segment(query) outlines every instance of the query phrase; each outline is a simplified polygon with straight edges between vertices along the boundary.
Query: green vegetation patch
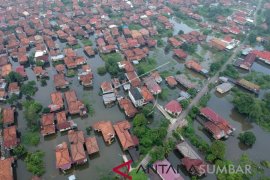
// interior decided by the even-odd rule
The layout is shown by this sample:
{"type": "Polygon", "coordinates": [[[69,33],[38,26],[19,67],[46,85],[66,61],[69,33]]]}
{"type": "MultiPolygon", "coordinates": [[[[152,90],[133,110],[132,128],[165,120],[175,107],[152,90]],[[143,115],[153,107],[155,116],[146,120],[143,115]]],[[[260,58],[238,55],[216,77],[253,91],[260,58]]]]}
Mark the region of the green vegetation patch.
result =
{"type": "Polygon", "coordinates": [[[91,40],[87,39],[84,39],[80,41],[82,42],[84,46],[92,46],[93,44],[91,40]]]}
{"type": "Polygon", "coordinates": [[[37,146],[39,144],[40,140],[39,132],[34,132],[28,131],[22,135],[22,143],[28,146],[37,146]]]}

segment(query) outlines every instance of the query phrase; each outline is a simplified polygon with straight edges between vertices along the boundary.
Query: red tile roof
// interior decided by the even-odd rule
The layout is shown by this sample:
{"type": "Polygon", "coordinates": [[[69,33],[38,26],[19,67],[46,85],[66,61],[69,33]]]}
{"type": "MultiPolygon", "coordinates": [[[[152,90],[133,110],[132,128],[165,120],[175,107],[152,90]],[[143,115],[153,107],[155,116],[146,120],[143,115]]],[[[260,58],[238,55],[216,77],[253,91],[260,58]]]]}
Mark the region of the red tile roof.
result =
{"type": "Polygon", "coordinates": [[[126,116],[130,117],[130,118],[135,116],[135,115],[138,111],[134,106],[132,102],[130,102],[132,101],[126,98],[122,98],[124,99],[119,100],[119,106],[123,109],[124,109],[126,116]]]}
{"type": "Polygon", "coordinates": [[[56,159],[56,168],[63,170],[66,170],[71,168],[72,161],[71,160],[67,144],[68,143],[64,142],[58,145],[57,146],[55,151],[56,159]]]}
{"type": "Polygon", "coordinates": [[[3,111],[3,116],[2,118],[3,124],[10,124],[14,123],[14,108],[8,107],[6,108],[4,108],[3,111]]]}
{"type": "Polygon", "coordinates": [[[100,151],[99,150],[98,144],[96,138],[97,137],[87,137],[89,138],[85,138],[85,142],[87,151],[89,155],[100,151]]]}
{"type": "Polygon", "coordinates": [[[5,127],[3,135],[4,143],[4,147],[8,149],[12,149],[18,145],[19,141],[17,137],[16,126],[11,126],[6,128],[5,127]]]}
{"type": "Polygon", "coordinates": [[[170,101],[168,104],[165,105],[165,109],[173,113],[181,113],[182,112],[182,108],[179,102],[175,100],[170,101]]]}
{"type": "Polygon", "coordinates": [[[103,137],[104,141],[110,144],[114,138],[115,136],[115,134],[111,121],[99,121],[93,124],[93,128],[97,131],[101,132],[103,137]]]}
{"type": "Polygon", "coordinates": [[[13,173],[13,169],[12,164],[14,163],[14,159],[12,156],[11,158],[3,159],[0,160],[0,179],[3,180],[14,180],[13,173]]]}
{"type": "Polygon", "coordinates": [[[82,143],[82,145],[85,141],[83,131],[77,131],[72,130],[68,131],[68,138],[70,143],[73,144],[82,143]]]}
{"type": "Polygon", "coordinates": [[[83,144],[81,143],[77,143],[75,144],[71,144],[71,150],[72,160],[74,163],[81,164],[86,162],[87,160],[86,154],[84,150],[83,144]]]}
{"type": "Polygon", "coordinates": [[[61,131],[67,130],[71,128],[70,122],[68,120],[67,122],[66,113],[65,111],[61,111],[61,112],[56,113],[57,124],[57,128],[61,131]]]}
{"type": "Polygon", "coordinates": [[[134,146],[135,145],[133,141],[133,139],[130,133],[129,134],[129,130],[131,127],[130,123],[126,120],[125,120],[117,122],[113,126],[115,131],[120,141],[121,145],[123,149],[123,150],[127,150],[129,148],[134,146]]]}

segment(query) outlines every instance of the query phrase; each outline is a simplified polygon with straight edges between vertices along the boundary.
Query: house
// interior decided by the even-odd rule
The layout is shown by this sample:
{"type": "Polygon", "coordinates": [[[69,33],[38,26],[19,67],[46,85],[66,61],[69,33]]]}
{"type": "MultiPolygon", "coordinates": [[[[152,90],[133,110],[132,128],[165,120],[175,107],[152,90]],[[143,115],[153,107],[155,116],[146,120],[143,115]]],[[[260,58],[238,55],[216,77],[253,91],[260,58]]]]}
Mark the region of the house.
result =
{"type": "Polygon", "coordinates": [[[82,143],[74,143],[70,145],[71,149],[71,152],[72,162],[78,165],[79,164],[83,164],[87,162],[87,157],[82,143]]]}
{"type": "Polygon", "coordinates": [[[123,120],[118,122],[113,125],[114,129],[121,144],[122,148],[124,151],[130,148],[135,146],[136,145],[138,144],[135,144],[132,136],[129,131],[129,130],[131,127],[130,123],[126,120],[123,120]]]}
{"type": "Polygon", "coordinates": [[[14,178],[13,173],[14,175],[13,168],[14,158],[12,157],[4,159],[0,159],[0,179],[3,180],[14,180],[14,178]]]}
{"type": "Polygon", "coordinates": [[[146,104],[150,102],[154,101],[154,97],[152,93],[146,88],[148,87],[143,86],[140,88],[140,92],[143,98],[143,103],[146,104]]]}
{"type": "Polygon", "coordinates": [[[95,54],[95,52],[91,46],[85,46],[84,49],[85,54],[88,56],[94,56],[95,54]]]}
{"type": "Polygon", "coordinates": [[[120,82],[118,78],[113,78],[112,81],[113,87],[116,89],[120,88],[121,86],[120,82]]]}
{"type": "Polygon", "coordinates": [[[50,114],[44,114],[42,115],[41,124],[41,133],[44,137],[45,136],[49,135],[54,134],[56,133],[54,119],[54,114],[52,113],[48,113],[50,114]]]}
{"type": "Polygon", "coordinates": [[[260,86],[256,84],[251,82],[244,79],[239,79],[238,81],[237,79],[237,84],[242,87],[246,89],[255,93],[259,93],[260,89],[260,86]]]}
{"type": "Polygon", "coordinates": [[[149,77],[144,78],[144,83],[151,93],[155,95],[160,94],[162,91],[161,87],[157,83],[153,77],[149,76],[149,77]]]}
{"type": "Polygon", "coordinates": [[[3,135],[3,145],[5,149],[10,150],[16,147],[19,143],[19,139],[17,137],[17,133],[16,126],[13,125],[13,126],[6,127],[4,130],[3,135]]]}
{"type": "Polygon", "coordinates": [[[93,83],[93,73],[89,73],[91,72],[87,73],[81,73],[78,78],[78,79],[84,87],[91,87],[93,83]]]}
{"type": "Polygon", "coordinates": [[[252,53],[249,53],[239,65],[239,67],[246,70],[250,70],[251,66],[252,66],[256,59],[256,54],[252,53]]]}
{"type": "Polygon", "coordinates": [[[24,66],[19,66],[17,67],[16,68],[16,72],[20,74],[23,78],[27,78],[27,74],[25,70],[24,66]]]}
{"type": "Polygon", "coordinates": [[[206,165],[203,160],[199,159],[192,159],[188,157],[185,157],[181,159],[181,161],[187,172],[193,176],[199,176],[199,177],[205,174],[206,172],[206,167],[207,169],[206,165]]]}
{"type": "Polygon", "coordinates": [[[35,73],[36,77],[43,78],[44,77],[48,77],[48,74],[43,68],[39,66],[35,66],[33,69],[34,73],[35,73]]]}
{"type": "Polygon", "coordinates": [[[0,89],[0,101],[5,101],[6,100],[8,95],[6,91],[4,90],[6,89],[0,89]]]}
{"type": "Polygon", "coordinates": [[[84,65],[82,65],[82,69],[84,73],[88,73],[92,72],[90,65],[86,64],[84,65]]]}
{"type": "Polygon", "coordinates": [[[186,67],[193,70],[197,72],[201,72],[202,71],[202,67],[199,63],[194,60],[190,60],[186,62],[185,65],[186,67]]]}
{"type": "Polygon", "coordinates": [[[123,98],[118,100],[120,108],[123,109],[127,117],[131,118],[135,116],[138,111],[134,106],[131,101],[132,100],[130,100],[126,98],[123,98]]]}
{"type": "Polygon", "coordinates": [[[87,114],[85,106],[81,101],[80,102],[77,98],[76,92],[74,90],[70,90],[70,91],[65,92],[65,95],[64,93],[67,102],[68,108],[69,115],[70,114],[72,115],[79,114],[82,116],[87,114]]]}
{"type": "Polygon", "coordinates": [[[77,67],[77,64],[74,59],[76,57],[65,57],[64,60],[64,62],[66,66],[68,69],[72,69],[77,67]]]}
{"type": "Polygon", "coordinates": [[[134,71],[129,72],[125,73],[125,75],[127,78],[129,82],[130,82],[133,87],[139,87],[141,85],[141,81],[138,76],[136,72],[134,71]]]}
{"type": "Polygon", "coordinates": [[[226,43],[221,40],[217,38],[214,38],[210,40],[210,45],[215,48],[222,51],[226,49],[227,43],[226,43]]]}
{"type": "Polygon", "coordinates": [[[85,138],[85,143],[87,151],[89,155],[99,152],[99,147],[97,142],[96,137],[87,137],[89,138],[85,138]]]}
{"type": "Polygon", "coordinates": [[[63,98],[62,97],[62,93],[60,92],[54,92],[50,94],[52,104],[49,105],[48,107],[49,107],[51,112],[57,111],[63,108],[64,106],[63,98]]]}
{"type": "Polygon", "coordinates": [[[85,143],[85,139],[84,136],[83,131],[79,131],[69,130],[68,133],[68,139],[71,144],[75,144],[79,143],[83,144],[85,143]]]}
{"type": "Polygon", "coordinates": [[[64,73],[65,71],[65,66],[62,64],[57,64],[55,67],[56,71],[59,73],[64,73]]]}
{"type": "Polygon", "coordinates": [[[55,74],[54,77],[54,84],[57,90],[58,89],[63,89],[68,87],[69,83],[69,82],[65,80],[64,74],[55,74]]]}
{"type": "Polygon", "coordinates": [[[153,165],[153,166],[155,169],[157,173],[160,177],[163,180],[184,180],[184,178],[175,170],[167,159],[163,159],[165,160],[160,161],[162,160],[156,161],[153,165]],[[165,166],[166,168],[164,168],[165,166]],[[164,170],[166,169],[166,171],[164,170]]]}
{"type": "Polygon", "coordinates": [[[7,107],[3,109],[2,120],[3,125],[7,125],[8,126],[14,124],[14,118],[15,108],[7,107]]]}
{"type": "Polygon", "coordinates": [[[66,142],[62,142],[62,143],[56,146],[55,154],[56,156],[56,168],[61,170],[63,171],[67,170],[71,168],[72,162],[68,148],[67,144],[66,142]]]}
{"type": "Polygon", "coordinates": [[[223,94],[229,91],[233,88],[233,85],[232,84],[227,82],[228,83],[223,83],[219,85],[216,87],[216,91],[220,93],[221,94],[223,94]]]}
{"type": "Polygon", "coordinates": [[[161,83],[162,81],[162,79],[159,73],[157,72],[159,71],[153,71],[155,72],[151,72],[150,75],[150,76],[154,78],[154,79],[157,83],[161,83]]]}
{"type": "Polygon", "coordinates": [[[81,56],[77,56],[75,59],[75,62],[77,66],[79,66],[85,64],[86,64],[86,60],[85,57],[81,56]]]}
{"type": "Polygon", "coordinates": [[[105,107],[109,107],[113,106],[116,100],[116,96],[114,92],[112,93],[103,94],[102,97],[105,107]]]}
{"type": "Polygon", "coordinates": [[[112,85],[112,83],[110,82],[103,82],[100,87],[101,87],[101,91],[102,89],[103,94],[112,93],[114,92],[112,85]]]}
{"type": "Polygon", "coordinates": [[[180,59],[184,59],[187,58],[188,54],[183,51],[182,49],[174,49],[173,52],[174,50],[174,55],[180,59]]]}
{"type": "Polygon", "coordinates": [[[206,107],[201,109],[200,110],[200,115],[206,118],[207,120],[203,125],[213,136],[216,140],[223,138],[223,137],[227,138],[235,129],[223,118],[218,114],[208,107],[206,107]]]}
{"type": "Polygon", "coordinates": [[[82,131],[77,131],[71,130],[69,131],[68,132],[68,137],[69,141],[71,144],[71,151],[72,159],[73,163],[79,164],[83,164],[83,163],[87,162],[87,158],[85,153],[83,145],[85,141],[84,136],[82,131]]]}
{"type": "Polygon", "coordinates": [[[138,107],[143,106],[144,102],[144,100],[140,92],[139,88],[131,88],[129,91],[128,96],[129,94],[129,97],[133,103],[135,107],[138,107]]]}
{"type": "Polygon", "coordinates": [[[173,116],[177,117],[178,116],[179,116],[182,111],[182,108],[179,102],[175,100],[173,100],[171,101],[164,106],[165,111],[166,111],[173,116]]]}
{"type": "Polygon", "coordinates": [[[71,129],[73,124],[75,123],[72,121],[67,121],[66,114],[66,112],[65,111],[61,111],[61,112],[56,113],[57,127],[57,129],[61,132],[63,132],[71,129]]]}
{"type": "Polygon", "coordinates": [[[18,60],[21,65],[26,64],[28,62],[28,58],[26,54],[22,54],[18,55],[18,60]]]}
{"type": "Polygon", "coordinates": [[[2,66],[1,69],[1,77],[4,78],[12,71],[12,65],[10,64],[6,64],[2,66]]]}
{"type": "Polygon", "coordinates": [[[174,87],[177,85],[177,82],[173,76],[167,76],[169,77],[165,77],[167,78],[165,79],[168,85],[173,88],[174,87]]]}
{"type": "Polygon", "coordinates": [[[176,75],[175,77],[176,81],[184,87],[188,89],[196,88],[196,85],[193,83],[188,79],[187,78],[185,75],[181,74],[180,75],[176,75]]]}
{"type": "Polygon", "coordinates": [[[111,121],[99,121],[93,124],[93,126],[94,130],[102,133],[103,138],[106,143],[111,144],[113,141],[115,137],[115,134],[111,121]]]}
{"type": "Polygon", "coordinates": [[[8,92],[9,96],[13,95],[11,94],[20,95],[20,88],[18,84],[18,82],[13,82],[9,84],[8,88],[8,92]]]}
{"type": "Polygon", "coordinates": [[[174,48],[178,47],[182,45],[182,42],[178,41],[176,38],[172,37],[171,36],[168,40],[168,41],[174,48]]]}

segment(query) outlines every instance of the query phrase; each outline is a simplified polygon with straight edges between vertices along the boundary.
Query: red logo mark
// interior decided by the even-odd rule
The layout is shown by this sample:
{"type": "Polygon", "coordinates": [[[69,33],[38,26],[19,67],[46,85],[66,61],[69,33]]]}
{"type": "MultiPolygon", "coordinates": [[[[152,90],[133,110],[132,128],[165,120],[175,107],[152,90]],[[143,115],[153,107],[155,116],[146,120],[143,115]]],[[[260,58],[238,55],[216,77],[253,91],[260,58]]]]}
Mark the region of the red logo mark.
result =
{"type": "Polygon", "coordinates": [[[128,173],[130,171],[132,160],[130,160],[122,164],[120,164],[120,165],[113,168],[113,172],[114,172],[130,180],[132,180],[132,177],[127,174],[123,173],[125,172],[120,171],[121,168],[126,167],[127,167],[128,173]]]}

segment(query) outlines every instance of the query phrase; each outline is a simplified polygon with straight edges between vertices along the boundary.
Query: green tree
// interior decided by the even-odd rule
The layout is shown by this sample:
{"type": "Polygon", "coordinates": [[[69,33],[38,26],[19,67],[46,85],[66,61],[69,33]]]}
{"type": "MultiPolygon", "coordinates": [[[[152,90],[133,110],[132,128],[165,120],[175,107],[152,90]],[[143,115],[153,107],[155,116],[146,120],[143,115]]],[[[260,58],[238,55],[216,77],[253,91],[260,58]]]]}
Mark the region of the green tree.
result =
{"type": "Polygon", "coordinates": [[[253,32],[251,32],[248,37],[248,39],[251,45],[252,44],[256,43],[256,34],[253,32]]]}
{"type": "Polygon", "coordinates": [[[150,152],[151,160],[152,163],[156,162],[158,160],[163,160],[165,157],[165,152],[163,147],[161,146],[157,146],[155,149],[150,152]]]}
{"type": "Polygon", "coordinates": [[[25,108],[24,112],[24,116],[28,123],[28,125],[33,131],[33,129],[37,129],[38,127],[39,111],[40,113],[42,109],[42,105],[37,102],[36,102],[33,100],[27,100],[23,102],[23,107],[25,108]]]}
{"type": "Polygon", "coordinates": [[[154,112],[154,108],[152,104],[148,104],[144,106],[142,110],[142,114],[143,113],[145,117],[153,117],[154,112]]]}
{"type": "Polygon", "coordinates": [[[12,94],[9,98],[8,97],[6,101],[7,103],[12,105],[13,104],[19,100],[19,96],[15,94],[12,94]]]}
{"type": "Polygon", "coordinates": [[[43,175],[45,172],[45,168],[43,160],[44,154],[44,152],[38,151],[32,153],[28,153],[26,159],[25,159],[27,170],[33,174],[39,176],[43,175]]]}
{"type": "Polygon", "coordinates": [[[13,149],[13,154],[19,158],[24,157],[27,153],[26,148],[21,144],[19,145],[13,149]]]}
{"type": "Polygon", "coordinates": [[[180,103],[183,109],[186,109],[188,107],[189,103],[189,102],[186,98],[184,101],[183,99],[180,103]]]}
{"type": "Polygon", "coordinates": [[[23,78],[19,73],[12,71],[6,76],[5,80],[9,83],[16,82],[21,83],[23,80],[23,78]]]}
{"type": "Polygon", "coordinates": [[[34,96],[37,90],[36,83],[35,81],[30,81],[27,83],[22,85],[21,88],[21,93],[27,96],[34,96]]]}
{"type": "Polygon", "coordinates": [[[256,137],[253,132],[249,131],[245,131],[247,132],[241,133],[239,134],[238,138],[240,141],[242,143],[248,146],[252,146],[256,141],[256,137]]]}
{"type": "Polygon", "coordinates": [[[139,113],[141,114],[137,114],[133,120],[133,124],[135,127],[138,126],[142,126],[147,124],[147,120],[145,116],[143,115],[145,114],[139,113]]]}
{"type": "Polygon", "coordinates": [[[26,131],[28,132],[23,133],[22,138],[22,143],[28,146],[37,146],[39,144],[40,140],[39,132],[33,132],[30,130],[26,131]]]}
{"type": "Polygon", "coordinates": [[[128,174],[133,177],[131,178],[134,180],[148,180],[148,178],[146,174],[142,171],[141,170],[137,172],[137,170],[133,170],[128,174]]]}
{"type": "Polygon", "coordinates": [[[219,140],[215,140],[210,147],[210,151],[213,156],[214,156],[215,160],[218,159],[223,160],[225,156],[225,152],[226,148],[225,150],[226,147],[224,143],[225,142],[223,142],[219,140]]]}
{"type": "Polygon", "coordinates": [[[103,75],[107,74],[105,73],[107,72],[105,67],[98,67],[97,71],[99,75],[103,76],[103,75]]]}

